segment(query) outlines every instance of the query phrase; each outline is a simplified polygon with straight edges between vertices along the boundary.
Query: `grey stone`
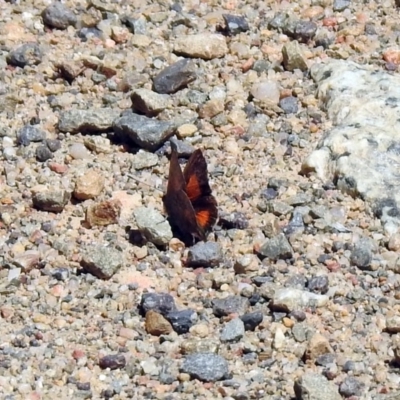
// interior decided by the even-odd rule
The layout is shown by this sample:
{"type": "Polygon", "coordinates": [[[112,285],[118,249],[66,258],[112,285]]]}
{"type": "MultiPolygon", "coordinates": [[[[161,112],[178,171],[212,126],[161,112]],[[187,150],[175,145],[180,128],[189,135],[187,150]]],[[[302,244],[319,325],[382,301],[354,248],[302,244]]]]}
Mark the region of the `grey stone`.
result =
{"type": "Polygon", "coordinates": [[[245,327],[243,321],[239,318],[234,318],[225,325],[221,333],[221,334],[220,338],[221,342],[236,342],[240,340],[244,336],[245,332],[245,327]]]}
{"type": "Polygon", "coordinates": [[[220,58],[224,56],[228,53],[228,48],[225,37],[219,34],[205,33],[201,33],[199,34],[179,36],[175,41],[174,46],[174,52],[179,55],[196,58],[200,58],[206,60],[210,60],[216,58],[220,58]]]}
{"type": "Polygon", "coordinates": [[[219,317],[226,316],[233,313],[237,313],[239,315],[243,315],[248,309],[250,304],[248,299],[240,296],[231,295],[227,297],[222,299],[216,299],[212,300],[213,312],[215,316],[219,317]]]}
{"type": "Polygon", "coordinates": [[[291,71],[298,69],[302,71],[308,71],[308,65],[307,60],[304,56],[300,46],[298,42],[295,40],[284,45],[282,49],[283,61],[284,66],[286,70],[291,71]]]}
{"type": "Polygon", "coordinates": [[[351,0],[334,0],[333,5],[333,10],[338,12],[343,11],[350,6],[351,2],[351,0]]]}
{"type": "Polygon", "coordinates": [[[400,333],[400,316],[396,315],[392,315],[394,316],[387,317],[386,320],[386,331],[393,334],[400,333]]]}
{"type": "Polygon", "coordinates": [[[254,311],[256,312],[247,313],[241,316],[241,320],[243,321],[245,330],[247,330],[254,331],[257,326],[263,321],[263,313],[259,311],[254,311]]]}
{"type": "Polygon", "coordinates": [[[152,167],[157,165],[159,161],[159,159],[157,155],[143,150],[139,150],[133,157],[132,161],[132,165],[133,169],[138,170],[140,170],[152,167]]]}
{"type": "Polygon", "coordinates": [[[340,383],[339,390],[340,394],[345,397],[358,396],[362,396],[365,388],[365,384],[354,377],[352,376],[347,376],[341,384],[340,383]]]}
{"type": "Polygon", "coordinates": [[[298,100],[293,96],[289,96],[280,100],[279,105],[280,108],[287,114],[296,114],[298,111],[298,100]]]}
{"type": "Polygon", "coordinates": [[[183,334],[189,332],[189,329],[197,322],[198,316],[195,311],[190,309],[185,309],[187,310],[173,311],[166,315],[166,319],[170,322],[175,332],[179,334],[183,334]]]}
{"type": "Polygon", "coordinates": [[[81,265],[84,270],[101,279],[109,279],[120,269],[123,264],[123,256],[121,251],[115,248],[100,244],[95,245],[90,245],[82,249],[82,256],[81,265]]]}
{"type": "Polygon", "coordinates": [[[283,233],[286,235],[290,235],[294,233],[296,233],[303,232],[305,228],[303,217],[299,212],[294,212],[288,224],[288,225],[283,228],[283,233]]]}
{"type": "Polygon", "coordinates": [[[271,308],[275,311],[291,312],[292,311],[310,307],[317,308],[322,307],[327,304],[329,298],[325,295],[316,294],[298,289],[289,288],[285,288],[276,290],[274,294],[272,299],[271,308]]]}
{"type": "Polygon", "coordinates": [[[222,249],[219,243],[213,242],[199,242],[190,248],[188,255],[187,261],[187,265],[191,267],[214,267],[218,266],[221,262],[223,257],[222,249]]]}
{"type": "Polygon", "coordinates": [[[195,80],[197,76],[196,71],[196,67],[193,61],[186,59],[182,59],[171,65],[162,70],[153,80],[153,87],[156,92],[162,94],[171,94],[176,92],[181,89],[187,87],[187,85],[195,80]]]}
{"type": "Polygon", "coordinates": [[[79,133],[85,133],[94,134],[108,132],[112,129],[114,121],[120,116],[120,111],[115,109],[107,108],[98,108],[100,109],[84,110],[72,109],[60,113],[58,128],[61,132],[69,132],[73,134],[79,133]]]}
{"type": "Polygon", "coordinates": [[[136,221],[137,226],[139,231],[146,237],[146,239],[155,244],[162,246],[167,245],[173,236],[170,226],[168,222],[156,209],[145,207],[140,207],[134,210],[134,214],[136,221]]]}
{"type": "Polygon", "coordinates": [[[294,390],[296,395],[296,399],[301,400],[341,400],[342,398],[338,391],[337,386],[333,382],[329,382],[324,376],[314,373],[307,373],[295,381],[294,386],[294,390]]]}
{"type": "Polygon", "coordinates": [[[400,89],[400,77],[366,65],[360,65],[347,61],[336,60],[325,64],[314,64],[310,72],[318,87],[318,96],[326,109],[334,127],[322,137],[316,149],[304,160],[301,171],[304,174],[316,173],[322,181],[332,180],[333,176],[338,177],[337,188],[355,197],[361,197],[369,206],[377,217],[380,218],[386,232],[392,234],[400,228],[400,181],[397,167],[400,162],[399,142],[400,138],[400,110],[398,99],[398,93],[400,89]]]}
{"type": "Polygon", "coordinates": [[[51,28],[63,29],[67,29],[71,25],[76,25],[77,19],[74,13],[62,3],[57,1],[51,4],[43,10],[42,15],[43,21],[45,25],[51,28]]]}
{"type": "Polygon", "coordinates": [[[33,190],[32,197],[33,206],[39,210],[53,212],[57,213],[62,212],[71,197],[71,193],[66,190],[61,188],[57,189],[57,188],[52,189],[46,188],[40,188],[40,190],[33,190]]]}
{"type": "Polygon", "coordinates": [[[363,238],[354,244],[354,247],[351,253],[350,260],[352,264],[362,269],[365,269],[369,267],[372,261],[372,250],[370,242],[367,238],[363,238]]]}
{"type": "Polygon", "coordinates": [[[244,16],[239,15],[223,14],[223,16],[225,23],[225,32],[229,35],[236,35],[242,32],[245,32],[249,30],[249,25],[244,16]]]}
{"type": "Polygon", "coordinates": [[[214,382],[222,379],[228,375],[229,371],[228,366],[228,362],[222,357],[213,353],[198,353],[196,354],[192,354],[186,357],[181,368],[182,372],[187,373],[194,379],[198,379],[205,382],[214,382]]]}
{"type": "Polygon", "coordinates": [[[292,258],[293,254],[293,250],[290,244],[286,238],[282,233],[272,238],[262,245],[259,251],[260,255],[268,258],[273,260],[284,259],[288,259],[292,258]]]}
{"type": "Polygon", "coordinates": [[[17,66],[22,68],[27,65],[32,66],[40,64],[42,60],[42,52],[39,46],[35,43],[26,43],[15,48],[15,49],[11,50],[7,58],[7,62],[12,65],[17,66]]]}
{"type": "Polygon", "coordinates": [[[289,214],[293,209],[293,207],[285,202],[275,200],[268,202],[268,211],[272,213],[277,216],[282,216],[289,214]]]}
{"type": "Polygon", "coordinates": [[[41,162],[44,162],[52,158],[53,158],[54,155],[46,145],[41,145],[36,148],[36,159],[41,162]]]}
{"type": "Polygon", "coordinates": [[[46,139],[46,132],[35,126],[31,125],[24,125],[17,133],[17,140],[18,144],[25,146],[27,146],[32,142],[40,142],[46,139]]]}
{"type": "Polygon", "coordinates": [[[61,148],[61,141],[56,139],[47,139],[46,142],[46,144],[48,148],[51,152],[55,152],[61,148]]]}
{"type": "Polygon", "coordinates": [[[152,151],[156,150],[176,132],[176,124],[171,122],[162,121],[131,113],[130,113],[117,119],[114,123],[114,131],[122,138],[128,138],[134,142],[139,146],[147,150],[152,151]]]}
{"type": "Polygon", "coordinates": [[[313,292],[317,292],[323,294],[327,292],[329,288],[329,280],[327,276],[326,275],[322,275],[320,276],[316,276],[310,279],[307,286],[309,290],[313,292]]]}
{"type": "Polygon", "coordinates": [[[141,298],[140,307],[144,315],[151,310],[156,312],[166,317],[169,313],[176,312],[177,310],[174,299],[170,294],[166,293],[144,293],[141,298]]]}
{"type": "Polygon", "coordinates": [[[144,88],[134,90],[131,95],[132,106],[133,110],[138,111],[144,114],[149,117],[155,116],[165,109],[171,105],[171,101],[170,96],[164,94],[160,94],[144,88]]]}
{"type": "Polygon", "coordinates": [[[303,42],[307,42],[311,40],[315,35],[318,27],[316,23],[312,21],[299,21],[296,25],[294,34],[294,38],[303,42]]]}

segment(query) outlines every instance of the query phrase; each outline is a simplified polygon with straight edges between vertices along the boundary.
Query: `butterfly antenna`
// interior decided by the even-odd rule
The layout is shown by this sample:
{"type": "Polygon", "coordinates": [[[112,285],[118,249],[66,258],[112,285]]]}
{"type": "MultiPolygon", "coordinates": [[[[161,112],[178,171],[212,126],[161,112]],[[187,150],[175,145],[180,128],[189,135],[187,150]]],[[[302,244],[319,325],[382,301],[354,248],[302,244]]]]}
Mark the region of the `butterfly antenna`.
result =
{"type": "Polygon", "coordinates": [[[155,187],[154,186],[147,183],[130,174],[126,174],[126,176],[127,176],[131,179],[135,180],[135,181],[140,183],[149,187],[151,187],[155,190],[160,192],[164,192],[162,190],[155,187]]]}

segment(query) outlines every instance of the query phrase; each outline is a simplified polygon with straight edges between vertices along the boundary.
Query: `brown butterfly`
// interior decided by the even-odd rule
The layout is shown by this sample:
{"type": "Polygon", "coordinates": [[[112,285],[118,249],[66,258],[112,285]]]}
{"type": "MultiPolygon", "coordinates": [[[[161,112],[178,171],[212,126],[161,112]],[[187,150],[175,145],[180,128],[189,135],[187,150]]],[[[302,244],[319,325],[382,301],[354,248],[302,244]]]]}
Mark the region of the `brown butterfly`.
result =
{"type": "Polygon", "coordinates": [[[196,150],[190,157],[185,167],[183,173],[179,164],[176,144],[171,141],[171,147],[172,149],[167,190],[163,200],[172,228],[176,230],[183,241],[187,244],[192,244],[198,240],[205,240],[207,234],[212,228],[216,222],[218,215],[217,204],[216,200],[212,194],[208,181],[206,161],[200,149],[196,150]]]}

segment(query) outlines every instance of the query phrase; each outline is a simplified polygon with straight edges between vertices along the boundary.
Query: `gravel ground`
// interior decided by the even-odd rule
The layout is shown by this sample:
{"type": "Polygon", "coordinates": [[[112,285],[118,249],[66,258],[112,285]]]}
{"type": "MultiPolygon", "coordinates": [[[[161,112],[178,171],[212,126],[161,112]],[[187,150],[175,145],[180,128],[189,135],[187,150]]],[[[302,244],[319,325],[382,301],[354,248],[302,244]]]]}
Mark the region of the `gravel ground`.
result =
{"type": "Polygon", "coordinates": [[[359,195],[340,191],[333,176],[322,180],[301,165],[335,123],[320,100],[310,71],[313,65],[339,59],[369,66],[396,76],[400,60],[398,11],[393,1],[273,1],[179,2],[72,0],[61,2],[11,0],[0,2],[0,216],[0,399],[222,399],[371,399],[392,400],[400,398],[398,365],[400,361],[399,264],[400,233],[387,230],[359,195]],[[169,138],[178,136],[180,156],[186,159],[195,148],[203,149],[221,219],[206,242],[187,248],[173,236],[163,209],[162,197],[168,175],[169,138]]]}

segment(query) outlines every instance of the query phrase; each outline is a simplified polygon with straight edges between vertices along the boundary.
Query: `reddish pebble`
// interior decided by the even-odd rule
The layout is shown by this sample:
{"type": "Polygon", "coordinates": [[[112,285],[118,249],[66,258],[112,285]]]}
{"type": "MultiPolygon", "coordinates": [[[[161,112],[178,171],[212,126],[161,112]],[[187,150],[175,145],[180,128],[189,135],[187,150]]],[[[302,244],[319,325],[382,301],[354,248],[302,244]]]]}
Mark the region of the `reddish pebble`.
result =
{"type": "Polygon", "coordinates": [[[331,260],[327,260],[325,263],[327,267],[330,272],[336,272],[340,270],[340,265],[337,261],[331,260]]]}
{"type": "Polygon", "coordinates": [[[105,369],[108,368],[112,370],[123,368],[124,368],[126,364],[126,360],[124,355],[120,353],[116,354],[114,354],[105,356],[100,359],[99,361],[99,365],[101,369],[105,369]]]}
{"type": "Polygon", "coordinates": [[[85,352],[83,350],[77,349],[73,351],[72,356],[75,360],[77,360],[85,356],[85,352]]]}
{"type": "Polygon", "coordinates": [[[48,165],[51,171],[55,172],[59,174],[65,174],[68,170],[68,166],[64,165],[66,164],[61,164],[54,162],[50,162],[48,165]]]}
{"type": "Polygon", "coordinates": [[[328,18],[324,18],[322,22],[323,26],[329,27],[333,27],[337,25],[337,19],[334,17],[326,17],[328,18]]]}

